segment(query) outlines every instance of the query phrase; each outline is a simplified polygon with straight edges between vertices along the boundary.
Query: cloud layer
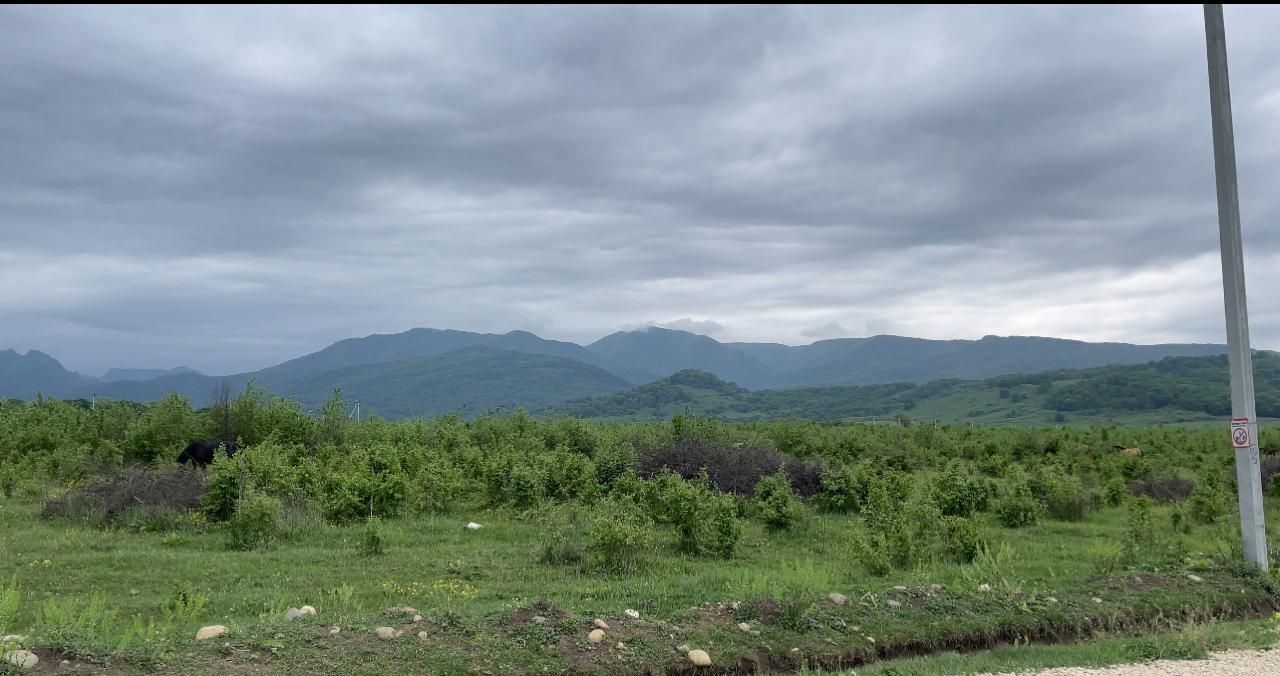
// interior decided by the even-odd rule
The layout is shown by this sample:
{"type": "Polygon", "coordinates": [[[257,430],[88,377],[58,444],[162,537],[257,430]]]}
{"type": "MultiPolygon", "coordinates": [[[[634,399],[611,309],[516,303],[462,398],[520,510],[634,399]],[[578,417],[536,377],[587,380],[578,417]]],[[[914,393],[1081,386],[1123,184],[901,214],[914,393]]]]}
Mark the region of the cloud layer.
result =
{"type": "MultiPolygon", "coordinates": [[[[183,364],[215,373],[260,367],[350,336],[428,326],[487,331],[523,330],[583,342],[624,327],[655,324],[705,332],[719,339],[788,342],[885,332],[935,338],[1022,334],[1143,342],[1224,340],[1202,14],[1190,6],[1170,8],[824,8],[334,8],[0,7],[0,317],[0,347],[39,348],[84,371],[183,364]]],[[[1226,11],[1254,343],[1280,348],[1280,199],[1280,44],[1273,39],[1280,9],[1239,6],[1226,11]]]]}

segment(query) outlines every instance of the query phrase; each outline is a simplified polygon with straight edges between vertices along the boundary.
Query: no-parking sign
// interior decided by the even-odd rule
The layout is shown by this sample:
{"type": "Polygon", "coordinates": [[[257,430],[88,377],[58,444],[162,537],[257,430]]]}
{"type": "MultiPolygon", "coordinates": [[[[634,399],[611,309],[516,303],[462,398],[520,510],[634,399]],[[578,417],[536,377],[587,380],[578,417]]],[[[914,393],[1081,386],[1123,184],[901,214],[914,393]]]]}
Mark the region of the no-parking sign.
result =
{"type": "Polygon", "coordinates": [[[1233,418],[1231,421],[1231,434],[1234,448],[1249,448],[1251,445],[1249,421],[1247,418],[1233,418]]]}

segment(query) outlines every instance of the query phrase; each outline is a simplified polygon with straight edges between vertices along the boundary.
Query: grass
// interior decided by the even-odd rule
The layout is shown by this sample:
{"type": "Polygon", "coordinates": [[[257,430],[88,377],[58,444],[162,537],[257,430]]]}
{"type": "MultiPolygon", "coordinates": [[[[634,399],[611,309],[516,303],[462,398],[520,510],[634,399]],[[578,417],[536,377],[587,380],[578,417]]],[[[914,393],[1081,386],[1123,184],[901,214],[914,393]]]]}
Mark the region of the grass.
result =
{"type": "MultiPolygon", "coordinates": [[[[774,533],[749,523],[733,560],[693,558],[676,553],[674,532],[662,531],[661,547],[639,574],[611,575],[537,562],[543,533],[533,520],[507,510],[385,521],[380,525],[384,553],[372,558],[364,551],[365,527],[303,522],[270,549],[228,552],[222,532],[199,526],[171,534],[99,530],[63,520],[41,521],[37,503],[0,501],[0,581],[16,577],[22,600],[12,628],[78,659],[129,671],[142,667],[162,673],[385,673],[410,669],[415,673],[585,671],[629,673],[683,663],[676,645],[706,648],[719,664],[751,664],[760,669],[852,665],[889,656],[987,648],[1008,642],[1081,638],[1100,631],[1143,632],[1181,622],[1264,612],[1277,603],[1269,587],[1211,567],[1211,556],[1236,536],[1230,520],[1180,536],[1187,555],[1175,563],[1124,571],[1113,564],[1126,526],[1123,509],[1104,510],[1079,523],[1047,522],[1027,529],[1008,530],[986,523],[995,543],[990,554],[967,566],[937,563],[875,579],[855,565],[856,518],[812,514],[798,530],[774,533]],[[395,641],[372,641],[371,629],[393,621],[380,613],[384,607],[415,606],[425,617],[395,641]],[[593,616],[615,625],[606,644],[591,647],[584,639],[593,616]],[[232,633],[212,646],[190,640],[203,624],[225,624],[232,633]],[[284,610],[306,604],[318,608],[318,617],[285,623],[284,610]],[[551,621],[533,625],[518,612],[537,607],[551,621]],[[821,601],[835,590],[852,600],[840,609],[821,601]],[[760,613],[761,599],[776,600],[781,612],[760,613]],[[735,626],[748,620],[762,634],[753,637],[735,626]],[[642,612],[639,623],[622,617],[628,607],[642,612]],[[352,632],[330,639],[330,624],[352,632]],[[463,528],[472,519],[484,525],[478,532],[463,528]],[[431,636],[426,642],[414,638],[424,628],[431,636]]],[[[1114,650],[1100,645],[1073,653],[1044,646],[1034,659],[1076,654],[1082,660],[1113,659],[1114,650]]],[[[920,660],[963,660],[1004,659],[999,651],[986,657],[937,657],[920,660]]],[[[1159,507],[1154,520],[1164,528],[1168,508],[1159,507]]]]}

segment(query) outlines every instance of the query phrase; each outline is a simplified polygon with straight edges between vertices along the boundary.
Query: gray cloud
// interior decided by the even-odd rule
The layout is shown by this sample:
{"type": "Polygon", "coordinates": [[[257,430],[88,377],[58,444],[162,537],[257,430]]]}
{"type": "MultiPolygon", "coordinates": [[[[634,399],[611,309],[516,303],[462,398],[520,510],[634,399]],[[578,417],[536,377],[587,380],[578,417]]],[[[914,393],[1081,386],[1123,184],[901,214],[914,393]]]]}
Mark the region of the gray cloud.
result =
{"type": "MultiPolygon", "coordinates": [[[[78,369],[186,364],[214,373],[259,367],[349,336],[433,326],[486,331],[523,330],[583,342],[649,317],[683,318],[659,323],[735,340],[802,342],[863,330],[944,338],[1016,333],[1141,342],[1223,340],[1202,18],[1199,8],[767,7],[647,8],[172,8],[0,7],[0,257],[0,347],[43,348],[78,369]]],[[[1274,191],[1280,154],[1280,52],[1271,32],[1280,10],[1240,6],[1226,9],[1254,339],[1260,347],[1280,347],[1280,307],[1266,291],[1280,284],[1280,202],[1274,191]]]]}

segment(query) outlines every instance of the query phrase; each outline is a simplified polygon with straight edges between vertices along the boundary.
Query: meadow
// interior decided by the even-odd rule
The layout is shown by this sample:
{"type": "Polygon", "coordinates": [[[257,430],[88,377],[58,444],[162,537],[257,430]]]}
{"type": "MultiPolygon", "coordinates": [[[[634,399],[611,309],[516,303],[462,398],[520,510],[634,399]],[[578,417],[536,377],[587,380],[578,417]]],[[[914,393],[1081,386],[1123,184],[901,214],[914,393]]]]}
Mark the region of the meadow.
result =
{"type": "MultiPolygon", "coordinates": [[[[120,402],[5,402],[0,410],[0,635],[14,635],[5,650],[30,649],[49,673],[742,673],[853,669],[860,673],[943,673],[985,663],[974,652],[1001,647],[1010,663],[1062,661],[1061,646],[1094,639],[1070,655],[1087,663],[1201,654],[1220,645],[1265,645],[1276,634],[1268,619],[1280,606],[1276,580],[1242,561],[1234,496],[1232,455],[1223,429],[1107,426],[1013,427],[829,424],[795,421],[743,423],[677,415],[665,422],[633,423],[510,415],[399,421],[349,420],[339,392],[317,414],[254,388],[203,411],[177,396],[147,406],[120,402]],[[195,438],[236,438],[244,448],[204,469],[177,466],[174,459],[195,438]],[[196,631],[215,624],[227,629],[218,639],[195,641],[196,631]],[[712,666],[693,667],[691,651],[704,651],[712,666]],[[305,605],[316,612],[287,619],[305,605]]],[[[1280,488],[1280,465],[1267,458],[1263,468],[1269,494],[1280,488]]],[[[1280,446],[1278,430],[1267,428],[1262,445],[1280,446]]]]}

